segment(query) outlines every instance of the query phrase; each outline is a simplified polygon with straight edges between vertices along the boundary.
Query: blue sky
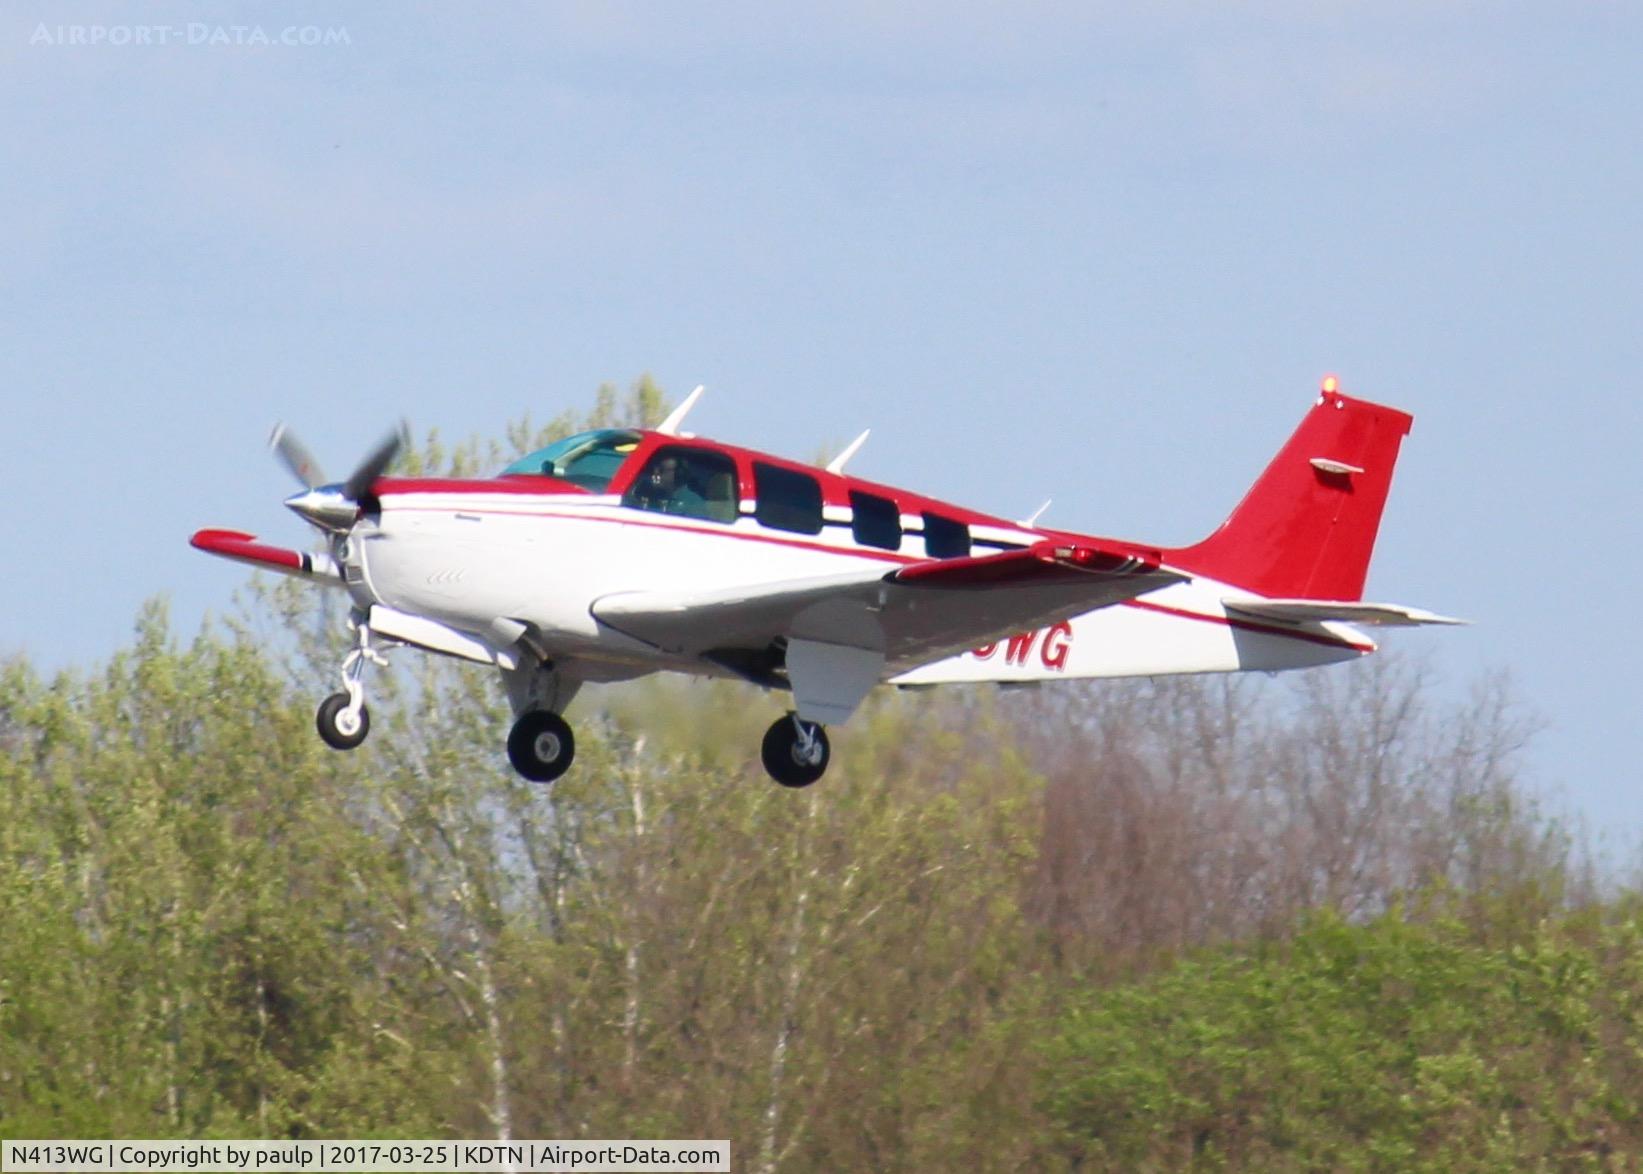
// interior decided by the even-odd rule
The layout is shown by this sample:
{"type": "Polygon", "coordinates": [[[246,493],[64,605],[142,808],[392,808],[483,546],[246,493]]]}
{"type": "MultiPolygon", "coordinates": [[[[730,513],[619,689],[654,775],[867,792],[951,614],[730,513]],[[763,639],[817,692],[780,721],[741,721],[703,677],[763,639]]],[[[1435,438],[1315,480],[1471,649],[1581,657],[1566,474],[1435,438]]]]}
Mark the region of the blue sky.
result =
{"type": "Polygon", "coordinates": [[[1333,371],[1346,390],[1414,412],[1368,594],[1473,618],[1473,629],[1393,635],[1457,680],[1502,667],[1549,723],[1534,760],[1543,783],[1604,834],[1630,838],[1643,820],[1643,688],[1628,602],[1643,575],[1637,537],[1643,286],[1643,12],[1631,4],[1391,3],[832,5],[822,14],[759,4],[568,4],[535,6],[10,4],[0,16],[0,324],[12,567],[0,583],[0,646],[50,667],[94,661],[125,641],[140,600],[165,593],[182,625],[226,606],[245,573],[186,548],[195,526],[233,524],[294,545],[308,537],[278,503],[292,486],[262,448],[271,422],[284,417],[340,473],[397,417],[458,437],[588,404],[594,385],[650,371],[674,393],[709,385],[691,423],[704,433],[802,457],[874,428],[852,471],[1016,517],[1053,496],[1049,523],[1162,543],[1189,542],[1220,520],[1333,371]],[[345,28],[346,46],[188,44],[190,25],[345,28]],[[167,45],[65,45],[68,26],[181,28],[167,45]]]}

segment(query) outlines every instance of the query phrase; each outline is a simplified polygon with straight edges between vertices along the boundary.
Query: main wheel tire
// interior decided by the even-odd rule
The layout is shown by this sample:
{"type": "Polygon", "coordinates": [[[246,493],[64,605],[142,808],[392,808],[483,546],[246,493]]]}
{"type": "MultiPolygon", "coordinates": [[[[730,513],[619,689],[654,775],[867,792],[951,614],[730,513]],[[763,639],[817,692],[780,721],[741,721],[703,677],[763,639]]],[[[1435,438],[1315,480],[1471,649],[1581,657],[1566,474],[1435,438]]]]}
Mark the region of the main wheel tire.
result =
{"type": "Polygon", "coordinates": [[[350,697],[345,691],[327,696],[316,711],[316,727],[321,738],[331,747],[338,750],[350,750],[356,748],[365,741],[370,729],[369,709],[362,702],[356,714],[349,711],[350,697]]]}
{"type": "Polygon", "coordinates": [[[513,726],[507,742],[508,757],[515,770],[526,779],[536,782],[551,782],[565,773],[573,762],[575,751],[574,735],[568,723],[557,714],[544,710],[531,710],[522,715],[513,726]]]}
{"type": "Polygon", "coordinates": [[[813,739],[809,754],[802,751],[793,716],[785,716],[772,724],[763,739],[761,753],[764,767],[776,782],[789,788],[802,788],[815,782],[824,774],[830,761],[830,745],[824,728],[819,725],[811,725],[813,739]]]}

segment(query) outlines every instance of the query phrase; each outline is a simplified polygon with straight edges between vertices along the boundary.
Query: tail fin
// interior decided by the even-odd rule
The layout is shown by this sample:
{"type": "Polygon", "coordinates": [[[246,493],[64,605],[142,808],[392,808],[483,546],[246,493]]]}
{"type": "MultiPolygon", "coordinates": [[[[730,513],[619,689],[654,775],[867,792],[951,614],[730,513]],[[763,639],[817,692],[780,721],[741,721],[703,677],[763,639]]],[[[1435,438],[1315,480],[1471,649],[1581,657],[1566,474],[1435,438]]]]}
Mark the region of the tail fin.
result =
{"type": "Polygon", "coordinates": [[[1326,379],[1323,392],[1301,424],[1224,523],[1204,541],[1166,554],[1166,562],[1273,598],[1360,600],[1402,437],[1408,434],[1413,418],[1403,411],[1341,396],[1326,379]]]}

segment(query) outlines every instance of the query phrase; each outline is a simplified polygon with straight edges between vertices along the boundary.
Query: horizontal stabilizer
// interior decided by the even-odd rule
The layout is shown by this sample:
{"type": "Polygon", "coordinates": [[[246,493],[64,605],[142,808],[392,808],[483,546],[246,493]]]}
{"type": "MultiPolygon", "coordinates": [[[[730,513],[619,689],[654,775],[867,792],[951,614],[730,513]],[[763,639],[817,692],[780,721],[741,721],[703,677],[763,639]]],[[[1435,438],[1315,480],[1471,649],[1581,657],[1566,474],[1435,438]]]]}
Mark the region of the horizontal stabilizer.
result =
{"type": "Polygon", "coordinates": [[[1300,599],[1226,599],[1222,602],[1228,612],[1288,623],[1315,623],[1335,621],[1372,626],[1459,625],[1469,621],[1443,616],[1426,610],[1394,604],[1365,602],[1300,599]]]}
{"type": "Polygon", "coordinates": [[[341,585],[343,580],[335,563],[328,554],[302,552],[259,543],[254,535],[239,531],[220,529],[201,529],[190,538],[190,545],[204,552],[244,563],[266,570],[297,577],[310,578],[341,585]]]}

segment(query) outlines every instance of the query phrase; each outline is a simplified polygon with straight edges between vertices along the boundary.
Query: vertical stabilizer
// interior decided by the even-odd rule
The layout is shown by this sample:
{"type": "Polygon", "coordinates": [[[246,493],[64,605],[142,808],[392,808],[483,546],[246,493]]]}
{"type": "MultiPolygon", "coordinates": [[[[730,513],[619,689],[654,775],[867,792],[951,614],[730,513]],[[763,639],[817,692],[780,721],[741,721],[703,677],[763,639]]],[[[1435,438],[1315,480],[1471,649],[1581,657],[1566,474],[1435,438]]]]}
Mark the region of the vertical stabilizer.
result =
{"type": "Polygon", "coordinates": [[[1413,417],[1401,411],[1341,395],[1330,378],[1312,409],[1226,521],[1204,541],[1166,554],[1168,564],[1268,596],[1298,599],[1360,600],[1402,438],[1409,432],[1413,417]]]}

